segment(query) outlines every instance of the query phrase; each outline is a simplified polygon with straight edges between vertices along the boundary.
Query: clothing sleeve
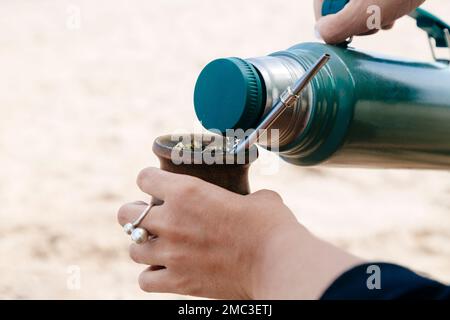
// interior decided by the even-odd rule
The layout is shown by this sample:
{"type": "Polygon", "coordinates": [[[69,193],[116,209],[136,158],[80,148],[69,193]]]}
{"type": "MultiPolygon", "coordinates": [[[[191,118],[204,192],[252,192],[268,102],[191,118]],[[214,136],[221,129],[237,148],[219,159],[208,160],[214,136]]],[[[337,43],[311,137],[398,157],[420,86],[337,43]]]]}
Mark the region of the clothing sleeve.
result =
{"type": "Polygon", "coordinates": [[[446,300],[450,300],[450,287],[430,279],[420,276],[412,271],[398,265],[383,263],[371,263],[358,266],[346,272],[342,275],[326,290],[321,299],[324,300],[388,300],[407,299],[446,300]]]}

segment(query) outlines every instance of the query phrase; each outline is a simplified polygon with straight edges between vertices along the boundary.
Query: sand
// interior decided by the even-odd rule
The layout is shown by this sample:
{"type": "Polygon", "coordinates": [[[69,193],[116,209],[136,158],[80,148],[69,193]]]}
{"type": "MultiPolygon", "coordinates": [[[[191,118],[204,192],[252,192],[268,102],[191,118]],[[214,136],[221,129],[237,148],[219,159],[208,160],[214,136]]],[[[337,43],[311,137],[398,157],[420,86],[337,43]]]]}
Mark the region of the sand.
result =
{"type": "MultiPolygon", "coordinates": [[[[202,67],[213,58],[232,56],[247,57],[264,55],[304,41],[314,41],[312,1],[229,0],[220,2],[203,0],[145,0],[49,1],[2,0],[0,15],[0,112],[0,298],[64,299],[185,298],[171,295],[154,295],[141,293],[136,279],[143,267],[132,263],[127,254],[129,241],[116,222],[116,212],[121,203],[148,198],[135,187],[135,177],[141,168],[159,165],[151,150],[152,141],[159,135],[179,131],[192,131],[196,123],[192,102],[193,85],[202,67]],[[78,270],[81,276],[81,287],[71,285],[78,270]],[[80,10],[81,24],[71,18],[80,10]]],[[[442,281],[450,282],[450,172],[314,168],[306,169],[279,162],[277,156],[264,151],[251,173],[252,190],[267,188],[278,191],[303,224],[322,237],[367,259],[377,259],[404,264],[442,281]],[[265,175],[263,168],[280,165],[278,175],[265,175]]],[[[431,59],[424,33],[415,30],[413,22],[406,18],[399,22],[394,31],[354,41],[356,47],[410,58],[431,59]]],[[[450,2],[429,0],[426,6],[450,20],[450,2]]]]}

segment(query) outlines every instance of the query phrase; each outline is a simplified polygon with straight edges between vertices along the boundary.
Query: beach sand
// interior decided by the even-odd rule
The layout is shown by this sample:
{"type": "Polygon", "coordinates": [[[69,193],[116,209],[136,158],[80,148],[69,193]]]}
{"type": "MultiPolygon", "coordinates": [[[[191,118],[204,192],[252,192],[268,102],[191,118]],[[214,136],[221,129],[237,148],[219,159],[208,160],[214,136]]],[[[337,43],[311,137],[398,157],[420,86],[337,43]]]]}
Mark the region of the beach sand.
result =
{"type": "MultiPolygon", "coordinates": [[[[0,164],[0,298],[65,299],[117,298],[121,299],[186,298],[172,295],[145,294],[138,288],[137,277],[144,267],[133,264],[126,253],[130,242],[116,221],[116,212],[122,203],[149,199],[136,188],[135,179],[141,168],[159,165],[151,150],[152,142],[157,136],[177,131],[191,131],[197,126],[192,101],[195,80],[204,65],[214,58],[233,56],[245,57],[260,56],[306,41],[314,41],[312,1],[248,0],[244,1],[158,0],[37,1],[2,0],[0,15],[0,164]],[[81,287],[70,286],[78,270],[81,277],[81,287]]],[[[445,282],[450,282],[450,172],[315,168],[295,167],[279,161],[276,155],[263,152],[251,172],[252,189],[272,189],[280,193],[301,222],[318,235],[365,258],[400,263],[445,282]],[[268,167],[279,166],[278,175],[266,175],[268,167]]],[[[353,46],[396,56],[431,60],[425,34],[416,30],[413,21],[404,17],[392,31],[355,41],[353,46]]],[[[426,6],[450,21],[450,2],[429,0],[426,6]]]]}

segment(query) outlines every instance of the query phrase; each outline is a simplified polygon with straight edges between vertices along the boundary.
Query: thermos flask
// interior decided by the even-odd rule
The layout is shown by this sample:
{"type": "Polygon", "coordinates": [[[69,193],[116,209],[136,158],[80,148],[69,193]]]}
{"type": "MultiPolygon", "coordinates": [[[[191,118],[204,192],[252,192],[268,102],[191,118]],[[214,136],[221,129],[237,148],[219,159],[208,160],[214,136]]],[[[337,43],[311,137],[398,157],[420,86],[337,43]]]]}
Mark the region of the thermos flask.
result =
{"type": "MultiPolygon", "coordinates": [[[[448,60],[438,59],[430,63],[388,57],[351,48],[346,44],[334,46],[317,43],[303,43],[267,56],[247,59],[233,58],[218,59],[208,64],[201,73],[195,87],[194,102],[196,114],[206,129],[214,129],[224,133],[229,129],[249,129],[256,128],[261,119],[269,112],[282,93],[300,77],[324,54],[329,54],[331,58],[302,93],[299,100],[276,120],[272,129],[278,129],[277,147],[274,151],[283,159],[293,164],[307,166],[323,164],[337,166],[396,168],[450,169],[450,69],[448,60]]],[[[433,47],[450,47],[449,25],[433,15],[420,8],[409,15],[417,20],[418,27],[426,31],[433,47]]],[[[329,1],[324,1],[323,14],[336,13],[347,1],[329,1]]],[[[271,150],[274,141],[270,139],[258,144],[271,150]]]]}

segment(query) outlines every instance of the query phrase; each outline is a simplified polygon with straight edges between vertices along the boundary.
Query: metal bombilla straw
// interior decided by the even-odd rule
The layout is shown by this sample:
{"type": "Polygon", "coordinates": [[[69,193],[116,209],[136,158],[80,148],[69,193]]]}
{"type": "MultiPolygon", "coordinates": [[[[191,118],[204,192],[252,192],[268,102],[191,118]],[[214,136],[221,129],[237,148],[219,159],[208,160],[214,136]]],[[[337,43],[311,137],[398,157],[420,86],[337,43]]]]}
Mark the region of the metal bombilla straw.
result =
{"type": "Polygon", "coordinates": [[[280,97],[271,110],[252,133],[242,140],[232,149],[231,153],[237,154],[249,149],[254,144],[258,141],[258,140],[274,123],[283,113],[286,109],[294,105],[300,97],[301,92],[305,89],[310,82],[325,65],[330,59],[330,54],[324,54],[292,87],[288,87],[280,96],[280,97]]]}

